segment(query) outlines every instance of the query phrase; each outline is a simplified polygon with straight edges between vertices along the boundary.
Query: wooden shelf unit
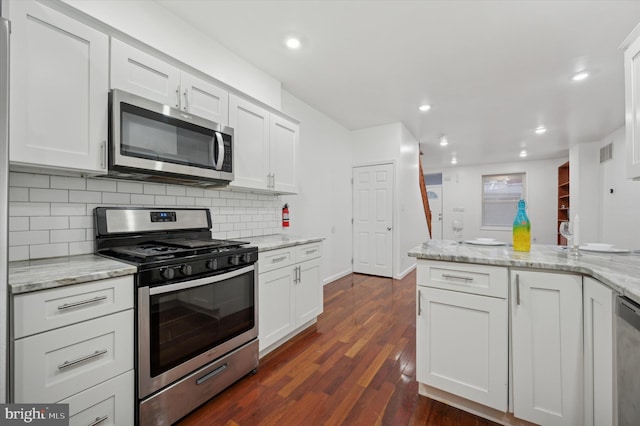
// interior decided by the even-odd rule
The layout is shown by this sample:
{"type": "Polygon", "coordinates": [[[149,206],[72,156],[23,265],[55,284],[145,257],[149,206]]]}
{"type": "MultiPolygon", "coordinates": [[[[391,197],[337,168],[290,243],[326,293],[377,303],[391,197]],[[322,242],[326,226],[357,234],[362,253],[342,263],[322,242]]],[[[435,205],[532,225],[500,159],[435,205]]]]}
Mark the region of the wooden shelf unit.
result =
{"type": "Polygon", "coordinates": [[[559,227],[561,222],[570,220],[569,212],[570,206],[570,166],[568,160],[567,162],[558,167],[558,192],[557,215],[557,245],[566,245],[566,240],[559,232],[559,227]]]}

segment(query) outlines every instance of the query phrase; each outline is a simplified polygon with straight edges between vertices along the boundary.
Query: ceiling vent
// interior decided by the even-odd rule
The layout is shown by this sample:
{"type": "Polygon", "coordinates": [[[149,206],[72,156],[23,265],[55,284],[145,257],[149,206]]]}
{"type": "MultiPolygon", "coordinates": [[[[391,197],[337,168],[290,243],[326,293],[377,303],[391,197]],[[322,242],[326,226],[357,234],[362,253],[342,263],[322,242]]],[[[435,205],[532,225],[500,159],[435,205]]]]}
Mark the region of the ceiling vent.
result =
{"type": "Polygon", "coordinates": [[[601,148],[600,149],[600,163],[604,163],[605,162],[612,159],[613,149],[613,143],[610,143],[605,146],[601,148]]]}

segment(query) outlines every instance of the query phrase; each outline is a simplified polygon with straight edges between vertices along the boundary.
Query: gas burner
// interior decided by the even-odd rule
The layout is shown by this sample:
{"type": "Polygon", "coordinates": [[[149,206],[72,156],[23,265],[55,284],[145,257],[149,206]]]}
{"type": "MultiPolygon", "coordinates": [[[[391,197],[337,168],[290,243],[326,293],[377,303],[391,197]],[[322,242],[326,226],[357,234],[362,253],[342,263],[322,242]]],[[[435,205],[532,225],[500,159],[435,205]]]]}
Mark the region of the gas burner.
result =
{"type": "Polygon", "coordinates": [[[116,247],[111,250],[112,252],[143,259],[156,256],[165,255],[171,255],[181,251],[180,247],[174,247],[157,245],[152,245],[129,246],[121,247],[116,247]]]}

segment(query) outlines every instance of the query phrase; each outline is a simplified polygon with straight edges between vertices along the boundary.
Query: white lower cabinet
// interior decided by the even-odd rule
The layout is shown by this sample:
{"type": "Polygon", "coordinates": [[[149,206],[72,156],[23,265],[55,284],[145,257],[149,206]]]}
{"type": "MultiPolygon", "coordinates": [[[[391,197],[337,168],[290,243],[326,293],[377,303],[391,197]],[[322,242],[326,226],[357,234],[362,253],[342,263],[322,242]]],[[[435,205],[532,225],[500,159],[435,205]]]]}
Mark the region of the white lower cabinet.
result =
{"type": "Polygon", "coordinates": [[[417,319],[417,381],[501,411],[506,412],[508,401],[508,329],[507,268],[461,265],[452,263],[418,260],[417,319]],[[496,298],[476,293],[486,293],[489,287],[496,298]]]}
{"type": "Polygon", "coordinates": [[[259,273],[259,346],[261,354],[276,348],[277,344],[286,342],[286,337],[295,334],[310,322],[314,321],[323,310],[323,293],[320,270],[321,243],[314,243],[259,253],[258,269],[259,273]]]}
{"type": "Polygon", "coordinates": [[[584,422],[585,426],[615,425],[614,404],[614,321],[614,294],[612,290],[594,279],[585,276],[583,283],[584,315],[584,389],[585,399],[584,422]]]}
{"type": "Polygon", "coordinates": [[[13,382],[11,403],[69,403],[71,425],[101,424],[124,425],[134,424],[134,335],[133,282],[132,276],[126,276],[16,295],[12,299],[13,310],[12,327],[14,337],[12,362],[13,382]]]}
{"type": "Polygon", "coordinates": [[[507,300],[418,286],[418,296],[420,300],[417,327],[418,338],[417,355],[417,377],[418,381],[501,411],[507,411],[508,368],[507,355],[507,300]]]}
{"type": "Polygon", "coordinates": [[[512,302],[513,412],[514,416],[537,424],[574,426],[583,424],[583,351],[582,276],[574,275],[517,270],[511,270],[512,302]]]}

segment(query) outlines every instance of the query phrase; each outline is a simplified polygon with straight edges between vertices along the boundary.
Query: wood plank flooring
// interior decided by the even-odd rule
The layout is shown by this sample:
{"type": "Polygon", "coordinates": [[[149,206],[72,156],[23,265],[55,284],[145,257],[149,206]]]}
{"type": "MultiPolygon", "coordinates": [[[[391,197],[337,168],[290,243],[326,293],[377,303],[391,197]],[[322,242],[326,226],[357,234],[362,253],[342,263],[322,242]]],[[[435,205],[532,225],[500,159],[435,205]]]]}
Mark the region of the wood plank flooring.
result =
{"type": "Polygon", "coordinates": [[[258,372],[243,379],[180,421],[178,425],[390,425],[495,425],[489,421],[418,395],[415,366],[415,271],[401,280],[353,274],[326,285],[324,289],[324,311],[316,324],[261,360],[258,372]]]}

